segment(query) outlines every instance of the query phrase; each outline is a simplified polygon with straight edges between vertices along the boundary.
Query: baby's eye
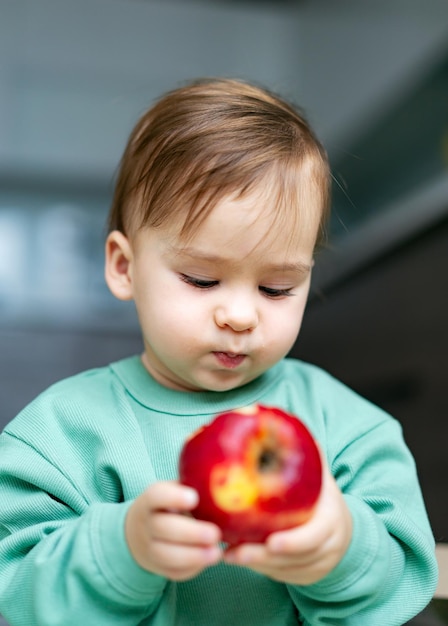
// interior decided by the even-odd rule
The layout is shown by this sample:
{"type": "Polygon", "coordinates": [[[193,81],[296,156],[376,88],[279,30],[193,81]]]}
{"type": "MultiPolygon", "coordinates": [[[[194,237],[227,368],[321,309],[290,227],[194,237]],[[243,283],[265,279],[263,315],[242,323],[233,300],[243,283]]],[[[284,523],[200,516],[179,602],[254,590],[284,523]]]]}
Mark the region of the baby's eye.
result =
{"type": "Polygon", "coordinates": [[[219,281],[213,280],[208,280],[195,278],[184,274],[180,274],[181,280],[188,284],[200,289],[208,289],[217,285],[219,281]]]}
{"type": "Polygon", "coordinates": [[[277,298],[294,295],[292,292],[292,288],[280,289],[271,288],[263,286],[259,286],[259,290],[268,297],[273,298],[277,298]]]}

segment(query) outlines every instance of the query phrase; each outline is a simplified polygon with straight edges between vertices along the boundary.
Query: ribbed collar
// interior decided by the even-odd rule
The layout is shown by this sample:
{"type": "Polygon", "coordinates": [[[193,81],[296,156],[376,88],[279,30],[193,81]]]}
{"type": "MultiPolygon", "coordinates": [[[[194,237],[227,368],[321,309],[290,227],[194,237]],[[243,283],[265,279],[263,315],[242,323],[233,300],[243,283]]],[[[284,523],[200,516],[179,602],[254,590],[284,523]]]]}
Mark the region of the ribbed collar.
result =
{"type": "Polygon", "coordinates": [[[255,380],[239,388],[223,392],[206,391],[202,392],[184,392],[169,389],[161,385],[151,376],[142,363],[140,356],[133,356],[114,363],[109,366],[132,397],[142,405],[159,412],[175,415],[199,415],[219,412],[234,408],[246,406],[261,400],[280,379],[282,367],[281,362],[255,380]]]}

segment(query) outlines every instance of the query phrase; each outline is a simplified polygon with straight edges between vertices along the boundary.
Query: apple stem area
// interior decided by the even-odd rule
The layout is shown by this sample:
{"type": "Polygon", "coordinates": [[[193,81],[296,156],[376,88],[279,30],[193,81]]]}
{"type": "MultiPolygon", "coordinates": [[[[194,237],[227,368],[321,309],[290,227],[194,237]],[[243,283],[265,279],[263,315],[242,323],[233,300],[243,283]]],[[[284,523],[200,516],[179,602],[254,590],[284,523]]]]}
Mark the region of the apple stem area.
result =
{"type": "Polygon", "coordinates": [[[271,449],[267,448],[262,450],[257,460],[258,470],[262,473],[268,473],[277,471],[281,468],[282,464],[281,460],[277,452],[271,449]]]}

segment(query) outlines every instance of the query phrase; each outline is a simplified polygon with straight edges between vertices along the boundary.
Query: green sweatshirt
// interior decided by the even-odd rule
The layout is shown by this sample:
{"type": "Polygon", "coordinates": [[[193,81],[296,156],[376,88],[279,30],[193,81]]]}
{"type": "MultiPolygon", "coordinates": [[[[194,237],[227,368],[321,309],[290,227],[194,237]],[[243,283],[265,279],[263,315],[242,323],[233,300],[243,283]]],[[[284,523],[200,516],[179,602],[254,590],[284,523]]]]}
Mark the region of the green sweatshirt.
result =
{"type": "Polygon", "coordinates": [[[170,390],[153,381],[137,356],[58,382],[32,402],[6,428],[0,438],[0,611],[13,626],[136,626],[290,626],[299,624],[322,625],[390,626],[402,624],[425,607],[434,592],[437,575],[433,538],[426,514],[412,456],[404,444],[399,423],[318,368],[295,360],[284,360],[254,382],[233,391],[188,393],[170,390]],[[187,582],[174,582],[142,569],[132,558],[124,537],[124,521],[129,504],[152,482],[177,478],[177,458],[185,437],[220,411],[256,402],[279,406],[300,416],[318,439],[353,516],[353,536],[349,549],[337,567],[320,582],[305,587],[281,584],[245,568],[220,563],[187,582]]]}

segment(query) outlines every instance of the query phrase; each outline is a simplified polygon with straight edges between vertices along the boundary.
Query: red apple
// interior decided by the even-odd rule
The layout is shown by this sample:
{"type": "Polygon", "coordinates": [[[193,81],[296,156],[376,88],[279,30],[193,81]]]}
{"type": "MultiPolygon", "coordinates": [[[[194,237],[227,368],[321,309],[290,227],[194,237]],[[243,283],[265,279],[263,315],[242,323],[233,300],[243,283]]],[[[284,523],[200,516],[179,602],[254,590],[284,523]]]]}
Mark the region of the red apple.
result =
{"type": "Polygon", "coordinates": [[[280,409],[257,405],[219,414],[214,420],[194,433],[185,443],[179,459],[179,475],[181,483],[193,487],[199,494],[199,505],[191,512],[196,518],[213,522],[221,528],[224,541],[230,544],[246,542],[263,542],[270,533],[304,524],[312,515],[321,489],[322,471],[320,455],[312,435],[300,419],[280,409]]]}

